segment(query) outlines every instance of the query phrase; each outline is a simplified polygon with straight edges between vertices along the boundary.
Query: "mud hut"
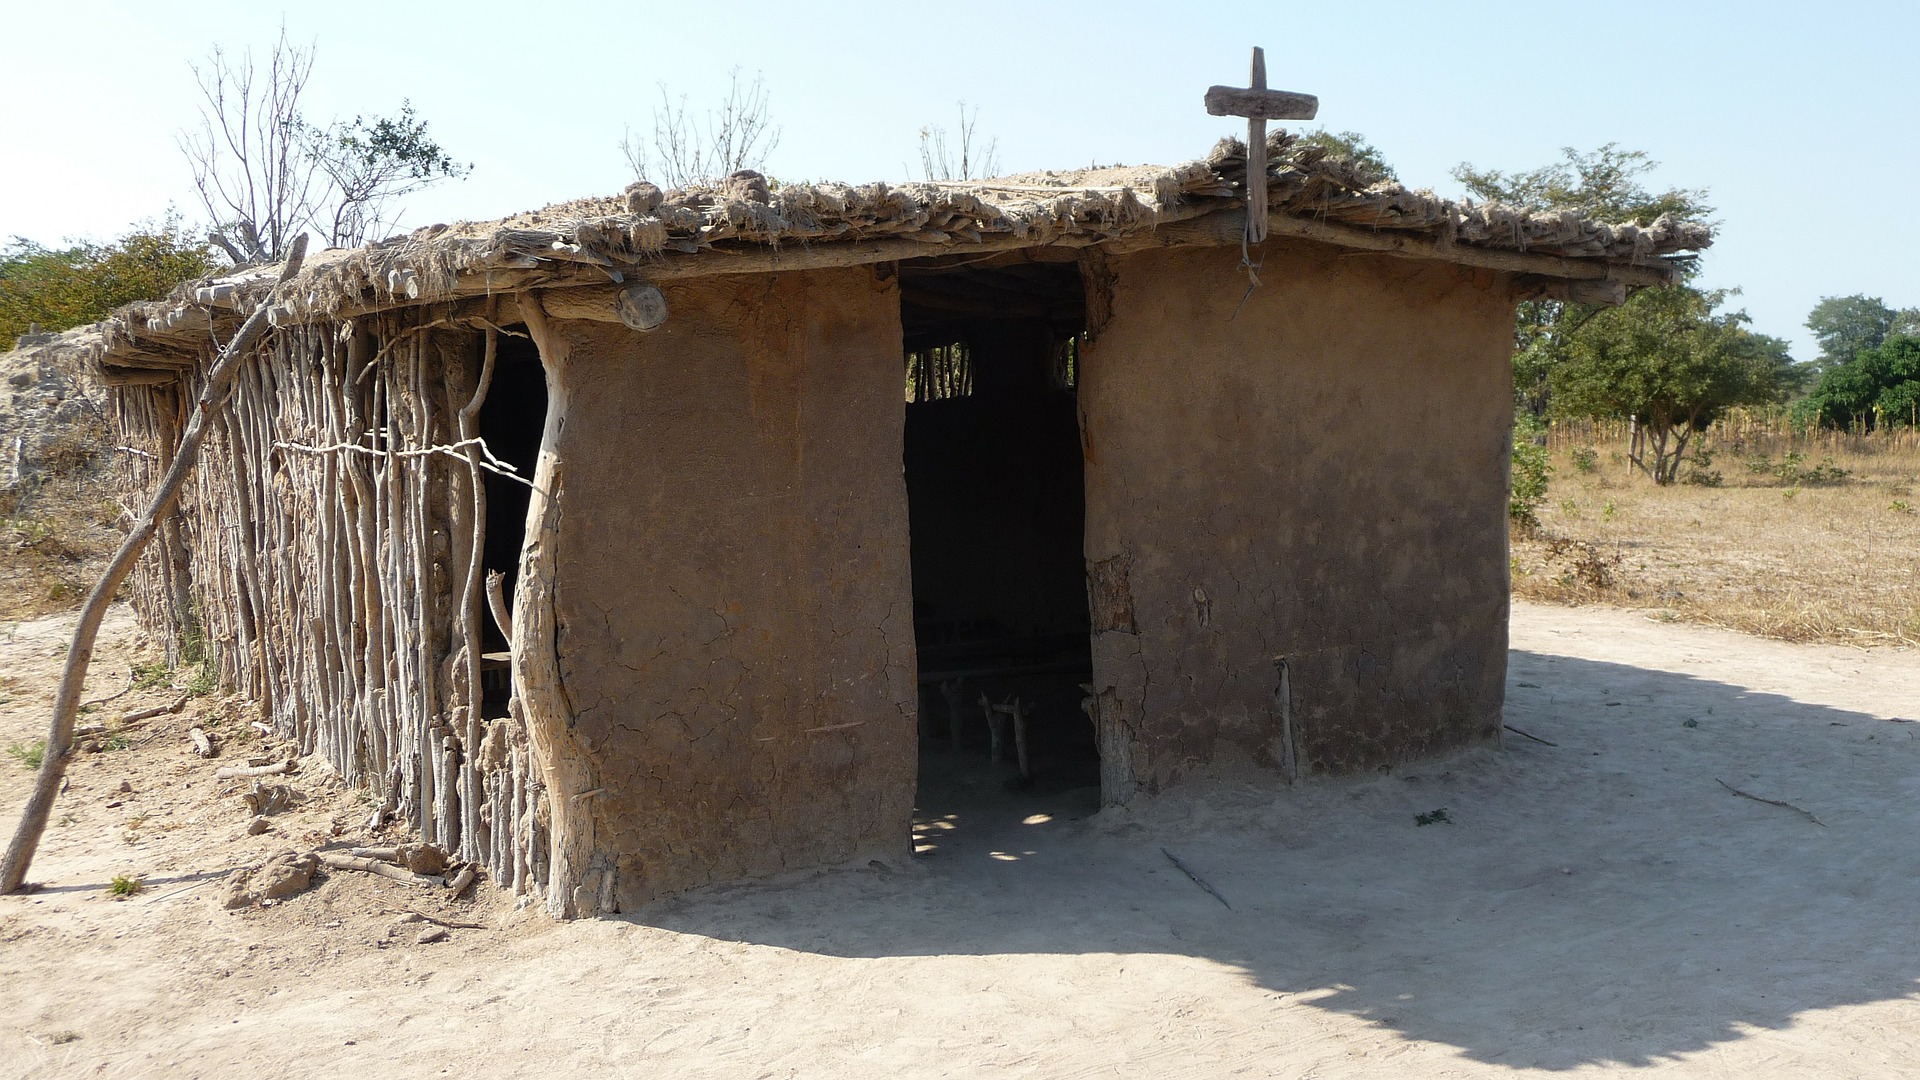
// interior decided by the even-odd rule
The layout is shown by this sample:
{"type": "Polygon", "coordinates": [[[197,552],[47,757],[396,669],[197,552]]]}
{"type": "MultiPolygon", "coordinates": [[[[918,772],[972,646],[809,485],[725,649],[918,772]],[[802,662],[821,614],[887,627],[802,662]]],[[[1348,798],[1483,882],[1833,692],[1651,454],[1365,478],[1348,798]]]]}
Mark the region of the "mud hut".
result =
{"type": "Polygon", "coordinates": [[[578,201],[484,225],[433,226],[362,249],[321,253],[284,286],[270,267],[202,283],[42,347],[82,352],[107,385],[135,496],[164,468],[209,358],[247,311],[269,302],[276,328],[238,378],[187,497],[140,569],[132,597],[147,625],[177,649],[199,640],[277,730],[372,792],[381,809],[563,915],[618,911],[688,887],[907,855],[921,750],[1043,784],[1085,783],[1118,805],[1206,776],[1294,777],[1388,766],[1500,738],[1507,614],[1506,491],[1514,305],[1535,296],[1617,303],[1629,288],[1668,282],[1706,231],[1666,220],[1640,228],[1442,201],[1275,136],[1268,146],[1269,241],[1244,250],[1246,147],[1230,141],[1195,163],[937,184],[771,185],[750,173],[709,188],[578,201]]]}

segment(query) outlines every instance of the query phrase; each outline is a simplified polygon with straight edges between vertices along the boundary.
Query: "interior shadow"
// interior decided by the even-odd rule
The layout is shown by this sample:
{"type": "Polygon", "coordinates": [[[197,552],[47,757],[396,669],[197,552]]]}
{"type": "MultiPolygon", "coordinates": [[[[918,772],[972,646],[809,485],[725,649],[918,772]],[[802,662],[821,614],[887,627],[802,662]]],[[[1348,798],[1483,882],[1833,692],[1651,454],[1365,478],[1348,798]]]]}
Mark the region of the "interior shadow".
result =
{"type": "MultiPolygon", "coordinates": [[[[498,336],[495,371],[478,419],[478,430],[489,451],[518,474],[512,478],[490,470],[483,474],[487,501],[483,557],[484,569],[502,574],[504,596],[511,609],[531,492],[527,483],[535,474],[548,400],[545,377],[537,349],[522,327],[514,326],[498,336]]],[[[491,615],[482,617],[484,716],[505,716],[511,694],[508,641],[491,615]]]]}
{"type": "Polygon", "coordinates": [[[1684,675],[1571,658],[1514,652],[1507,720],[1555,746],[1525,740],[1384,776],[1311,782],[1290,793],[1212,792],[1202,804],[1173,795],[1141,811],[1095,814],[1084,789],[1057,790],[1017,807],[924,791],[916,871],[825,874],[793,884],[706,890],[628,917],[675,931],[843,957],[1098,953],[1191,955],[1229,966],[1294,1007],[1336,1012],[1494,1064],[1560,1070],[1595,1064],[1648,1065],[1743,1038],[1750,1028],[1785,1029],[1807,1011],[1913,996],[1920,968],[1913,927],[1920,924],[1918,726],[1790,700],[1684,675]],[[1415,824],[1440,809],[1446,822],[1415,824]]]}
{"type": "Polygon", "coordinates": [[[1076,264],[1021,251],[986,258],[916,260],[899,269],[904,368],[903,469],[908,498],[913,608],[923,750],[938,745],[948,753],[921,755],[921,788],[959,793],[977,780],[1030,790],[1098,785],[1099,770],[1093,728],[1081,705],[1092,666],[1084,552],[1084,468],[1076,394],[1085,298],[1076,264]]]}

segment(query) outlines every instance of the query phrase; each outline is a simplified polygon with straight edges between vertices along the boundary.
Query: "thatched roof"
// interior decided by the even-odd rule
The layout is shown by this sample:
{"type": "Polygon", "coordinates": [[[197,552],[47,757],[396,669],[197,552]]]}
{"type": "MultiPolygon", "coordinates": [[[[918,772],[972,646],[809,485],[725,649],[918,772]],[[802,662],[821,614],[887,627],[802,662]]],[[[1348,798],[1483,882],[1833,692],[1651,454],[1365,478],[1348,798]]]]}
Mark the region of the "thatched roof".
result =
{"type": "MultiPolygon", "coordinates": [[[[1246,147],[1225,139],[1207,158],[1172,167],[1131,167],[1038,173],[976,181],[851,185],[835,183],[770,185],[756,173],[737,174],[718,184],[666,192],[638,183],[617,197],[576,200],[492,222],[429,226],[363,248],[317,253],[281,292],[277,322],[305,322],[505,292],[616,282],[630,276],[659,279],[886,261],[1021,247],[1083,246],[1149,236],[1162,243],[1237,243],[1246,170],[1246,147]]],[[[1371,175],[1354,163],[1277,133],[1270,141],[1268,189],[1273,232],[1346,246],[1503,269],[1546,279],[1646,285],[1669,281],[1688,256],[1712,243],[1708,227],[1664,217],[1649,225],[1596,223],[1570,213],[1535,213],[1498,204],[1460,204],[1371,175]]],[[[194,361],[212,329],[224,338],[239,309],[249,309],[274,286],[276,269],[256,267],[179,288],[171,299],[131,304],[98,325],[69,332],[40,348],[80,352],[110,378],[136,377],[139,369],[175,370],[194,361]]]]}

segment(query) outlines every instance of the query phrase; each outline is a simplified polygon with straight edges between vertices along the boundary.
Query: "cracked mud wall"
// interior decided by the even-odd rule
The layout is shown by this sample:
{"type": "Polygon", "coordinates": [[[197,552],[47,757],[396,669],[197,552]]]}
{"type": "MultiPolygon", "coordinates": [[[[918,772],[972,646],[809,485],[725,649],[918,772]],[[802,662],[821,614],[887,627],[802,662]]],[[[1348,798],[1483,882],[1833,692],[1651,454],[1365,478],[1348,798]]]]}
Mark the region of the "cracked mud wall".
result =
{"type": "Polygon", "coordinates": [[[615,899],[624,909],[676,890],[864,859],[906,857],[915,777],[914,665],[902,444],[902,358],[897,287],[865,267],[665,284],[670,319],[649,335],[608,323],[555,322],[571,344],[573,392],[562,437],[570,464],[563,500],[555,589],[559,663],[579,745],[588,751],[598,791],[590,797],[594,849],[616,869],[615,899]]]}
{"type": "Polygon", "coordinates": [[[1504,278],[1492,272],[1272,242],[1251,297],[1237,249],[1170,249],[1113,257],[1112,315],[1087,350],[1080,395],[1087,463],[1087,557],[1106,802],[1157,791],[1192,775],[1261,769],[1284,774],[1376,768],[1499,737],[1507,646],[1506,461],[1511,412],[1510,357],[1514,307],[1504,278]]]}

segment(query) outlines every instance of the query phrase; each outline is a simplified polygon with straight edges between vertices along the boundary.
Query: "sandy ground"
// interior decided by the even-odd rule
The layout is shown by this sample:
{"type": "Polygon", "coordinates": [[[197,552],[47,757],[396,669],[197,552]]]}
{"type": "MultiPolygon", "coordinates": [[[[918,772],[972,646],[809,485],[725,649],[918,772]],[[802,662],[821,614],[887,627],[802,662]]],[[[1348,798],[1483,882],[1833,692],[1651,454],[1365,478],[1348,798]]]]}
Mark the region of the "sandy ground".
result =
{"type": "MultiPolygon", "coordinates": [[[[780,885],[711,890],[613,920],[557,926],[488,889],[459,909],[403,885],[344,872],[271,909],[217,910],[218,874],[278,850],[354,839],[365,807],[310,768],[298,782],[314,797],[264,836],[246,837],[236,792],[183,747],[195,710],[148,725],[132,747],[84,756],[33,874],[43,892],[0,900],[0,1075],[338,1076],[355,1069],[395,1075],[1188,1077],[1518,1076],[1644,1069],[1675,1076],[1912,1077],[1920,1058],[1920,655],[1779,643],[1617,611],[1521,605],[1515,611],[1509,723],[1555,746],[1509,734],[1508,747],[1369,778],[1311,782],[1279,797],[1237,789],[1094,816],[1086,790],[1015,799],[964,772],[926,786],[920,831],[925,852],[909,866],[811,875],[780,885]],[[409,906],[487,925],[426,946],[392,914],[409,906]],[[104,893],[114,874],[142,875],[148,890],[121,902],[104,893]],[[1447,822],[1417,826],[1415,815],[1445,809],[1447,822]]],[[[65,622],[51,619],[0,632],[0,744],[36,733],[65,622]]],[[[123,679],[131,627],[119,618],[98,667],[103,694],[123,679]]],[[[29,774],[0,760],[0,808],[19,805],[29,774]]]]}

